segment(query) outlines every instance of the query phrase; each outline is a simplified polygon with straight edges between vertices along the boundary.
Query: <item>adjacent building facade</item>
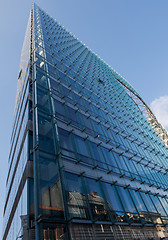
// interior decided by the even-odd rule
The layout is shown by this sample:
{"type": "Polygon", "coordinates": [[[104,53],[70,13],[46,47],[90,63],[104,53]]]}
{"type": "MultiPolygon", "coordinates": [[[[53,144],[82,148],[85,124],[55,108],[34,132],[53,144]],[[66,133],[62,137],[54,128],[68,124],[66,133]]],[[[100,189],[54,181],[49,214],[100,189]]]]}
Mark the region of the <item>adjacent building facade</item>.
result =
{"type": "Polygon", "coordinates": [[[85,240],[95,239],[99,240],[142,239],[159,239],[167,236],[168,212],[168,163],[167,136],[166,132],[158,122],[146,104],[130,84],[81,42],[36,5],[33,4],[30,15],[22,51],[17,91],[13,129],[11,137],[11,147],[9,157],[9,170],[6,184],[7,188],[4,212],[3,240],[25,239],[50,240],[85,240]]]}

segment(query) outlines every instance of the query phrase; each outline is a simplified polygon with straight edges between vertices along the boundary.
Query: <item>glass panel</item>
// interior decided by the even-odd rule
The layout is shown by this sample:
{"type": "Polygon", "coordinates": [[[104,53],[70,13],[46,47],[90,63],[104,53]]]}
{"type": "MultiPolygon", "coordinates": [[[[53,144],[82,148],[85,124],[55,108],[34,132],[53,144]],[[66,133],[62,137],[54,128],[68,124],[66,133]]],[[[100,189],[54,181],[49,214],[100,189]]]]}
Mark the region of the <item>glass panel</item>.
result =
{"type": "Polygon", "coordinates": [[[82,159],[80,160],[86,163],[93,164],[93,161],[92,161],[90,152],[88,146],[88,141],[84,141],[82,138],[75,135],[74,134],[75,145],[76,143],[77,153],[79,154],[79,158],[82,159]]]}
{"type": "Polygon", "coordinates": [[[93,217],[96,220],[109,220],[109,218],[105,202],[103,195],[101,191],[99,183],[92,179],[86,178],[85,179],[85,180],[88,196],[89,201],[93,217]]]}
{"type": "Polygon", "coordinates": [[[159,213],[160,215],[165,216],[167,215],[160,202],[157,196],[155,196],[151,194],[150,195],[150,196],[155,206],[155,207],[159,213]]]}
{"type": "Polygon", "coordinates": [[[136,193],[135,190],[129,190],[130,193],[132,197],[138,211],[140,216],[141,222],[146,223],[152,223],[152,219],[151,219],[147,209],[141,197],[140,196],[140,195],[138,191],[136,193]]]}
{"type": "Polygon", "coordinates": [[[65,186],[67,201],[68,208],[69,214],[71,218],[80,218],[89,219],[89,215],[87,205],[85,196],[82,185],[80,177],[74,174],[69,173],[65,173],[65,178],[66,182],[65,186]]]}
{"type": "Polygon", "coordinates": [[[53,153],[55,152],[53,137],[53,128],[51,120],[49,117],[41,113],[38,114],[38,116],[39,132],[39,141],[40,149],[44,149],[42,150],[45,151],[53,153]]]}
{"type": "Polygon", "coordinates": [[[123,204],[124,208],[126,212],[137,212],[134,205],[129,193],[127,189],[125,189],[122,187],[116,186],[116,188],[119,194],[121,200],[123,204]]]}
{"type": "Polygon", "coordinates": [[[50,110],[49,99],[49,95],[47,89],[41,88],[43,87],[38,86],[37,89],[38,92],[37,95],[38,108],[43,111],[44,111],[49,114],[51,112],[50,110]]]}
{"type": "Polygon", "coordinates": [[[128,169],[123,158],[121,158],[123,157],[118,155],[120,154],[115,153],[116,160],[118,165],[121,170],[124,170],[125,175],[127,173],[125,172],[126,170],[128,173],[128,169]]]}
{"type": "Polygon", "coordinates": [[[67,119],[65,111],[65,106],[64,108],[63,104],[58,101],[54,99],[54,103],[56,115],[56,118],[62,119],[62,120],[66,121],[67,119]]]}
{"type": "Polygon", "coordinates": [[[40,153],[39,160],[38,170],[39,190],[39,208],[41,209],[41,213],[45,215],[52,215],[60,217],[58,218],[63,218],[64,216],[64,211],[62,201],[61,189],[59,176],[58,175],[58,166],[56,160],[54,156],[48,154],[40,153]]]}
{"type": "Polygon", "coordinates": [[[165,198],[159,197],[158,197],[166,213],[166,217],[162,217],[162,221],[166,224],[168,224],[168,204],[165,198]]]}
{"type": "Polygon", "coordinates": [[[101,168],[107,169],[107,167],[105,163],[104,157],[101,150],[101,147],[99,147],[94,143],[89,141],[89,143],[88,141],[89,145],[92,156],[95,161],[95,165],[96,165],[101,168]]]}
{"type": "Polygon", "coordinates": [[[140,196],[141,195],[143,200],[144,200],[146,206],[149,211],[152,212],[156,213],[156,210],[151,200],[148,195],[149,194],[147,194],[140,192],[140,196]]]}
{"type": "Polygon", "coordinates": [[[161,203],[167,214],[168,216],[168,203],[165,198],[159,197],[158,197],[161,203]]]}
{"type": "Polygon", "coordinates": [[[138,214],[132,199],[129,193],[128,189],[124,189],[123,187],[116,186],[116,188],[118,192],[123,205],[125,210],[127,213],[127,217],[129,220],[129,222],[139,223],[141,222],[138,214]]]}
{"type": "Polygon", "coordinates": [[[146,206],[152,219],[154,223],[162,223],[162,221],[161,221],[159,213],[157,212],[154,205],[153,204],[153,203],[150,198],[149,195],[144,193],[140,192],[141,197],[142,195],[142,199],[143,199],[146,206]]]}
{"type": "Polygon", "coordinates": [[[106,198],[108,205],[109,208],[111,212],[111,214],[114,220],[118,222],[127,222],[127,219],[125,217],[124,211],[117,193],[114,184],[112,187],[110,184],[102,182],[103,189],[105,193],[106,198]]]}
{"type": "Polygon", "coordinates": [[[118,168],[118,164],[117,166],[113,153],[108,151],[108,149],[107,149],[103,147],[102,146],[103,153],[106,161],[108,165],[109,169],[113,169],[111,170],[117,173],[121,173],[120,172],[118,168]]]}
{"type": "Polygon", "coordinates": [[[75,158],[75,154],[74,151],[75,153],[74,147],[72,143],[72,137],[69,133],[68,135],[68,132],[60,128],[58,128],[59,138],[60,146],[62,154],[70,157],[75,158]]]}
{"type": "Polygon", "coordinates": [[[111,209],[112,210],[116,211],[120,211],[124,212],[124,211],[119,198],[117,193],[115,187],[110,185],[111,184],[105,183],[101,183],[103,184],[103,188],[105,192],[106,198],[108,202],[111,209]]]}

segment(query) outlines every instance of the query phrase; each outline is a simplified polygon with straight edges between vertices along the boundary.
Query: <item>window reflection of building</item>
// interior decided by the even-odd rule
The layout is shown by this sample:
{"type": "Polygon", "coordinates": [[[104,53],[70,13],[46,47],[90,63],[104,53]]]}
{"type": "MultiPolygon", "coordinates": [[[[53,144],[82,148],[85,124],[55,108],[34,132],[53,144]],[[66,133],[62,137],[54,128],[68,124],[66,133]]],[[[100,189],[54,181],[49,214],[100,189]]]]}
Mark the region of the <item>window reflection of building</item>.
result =
{"type": "Polygon", "coordinates": [[[148,224],[152,223],[151,219],[151,217],[154,223],[162,224],[160,217],[160,215],[156,212],[148,212],[142,211],[140,212],[139,213],[139,214],[143,223],[145,224],[146,223],[150,223],[148,224]]]}
{"type": "MultiPolygon", "coordinates": [[[[74,218],[76,217],[79,218],[84,218],[84,219],[88,218],[88,210],[86,206],[86,196],[76,191],[72,191],[74,192],[68,192],[68,205],[69,213],[73,219],[74,218]]],[[[91,210],[94,217],[102,220],[106,220],[108,219],[108,215],[107,210],[105,205],[105,201],[102,197],[98,196],[97,192],[93,192],[89,194],[88,193],[88,198],[90,205],[91,210]]]]}
{"type": "Polygon", "coordinates": [[[96,192],[90,192],[92,193],[88,194],[88,198],[90,205],[93,216],[93,217],[98,219],[99,220],[108,220],[109,218],[107,210],[105,203],[105,201],[102,197],[98,196],[98,193],[96,192]]]}
{"type": "Polygon", "coordinates": [[[167,184],[168,166],[165,160],[168,156],[166,150],[143,117],[139,107],[134,89],[120,76],[98,58],[80,42],[52,19],[35,4],[32,9],[23,49],[27,51],[26,59],[22,55],[21,62],[26,62],[27,66],[21,66],[19,76],[16,116],[11,141],[11,147],[9,161],[10,166],[7,181],[7,196],[4,209],[4,216],[5,222],[4,227],[3,240],[20,238],[26,239],[26,227],[30,229],[29,239],[34,239],[33,232],[36,228],[36,236],[41,231],[45,240],[65,239],[65,232],[69,233],[71,226],[75,223],[79,224],[72,239],[96,239],[100,232],[102,235],[100,239],[105,239],[108,231],[110,239],[119,240],[125,238],[129,239],[132,232],[131,239],[153,238],[155,234],[140,234],[140,229],[150,227],[149,233],[159,228],[163,233],[163,228],[168,222],[168,211],[167,184]],[[136,225],[136,229],[130,228],[136,225]]]}
{"type": "Polygon", "coordinates": [[[68,192],[68,207],[69,213],[72,218],[74,217],[79,218],[84,218],[84,219],[88,218],[88,214],[86,206],[85,196],[82,194],[74,190],[73,192],[68,192]]]}
{"type": "Polygon", "coordinates": [[[43,190],[41,198],[41,203],[39,207],[44,215],[57,215],[61,217],[63,216],[63,212],[64,212],[62,204],[61,194],[60,193],[60,183],[59,179],[56,183],[50,186],[49,186],[43,190]]]}

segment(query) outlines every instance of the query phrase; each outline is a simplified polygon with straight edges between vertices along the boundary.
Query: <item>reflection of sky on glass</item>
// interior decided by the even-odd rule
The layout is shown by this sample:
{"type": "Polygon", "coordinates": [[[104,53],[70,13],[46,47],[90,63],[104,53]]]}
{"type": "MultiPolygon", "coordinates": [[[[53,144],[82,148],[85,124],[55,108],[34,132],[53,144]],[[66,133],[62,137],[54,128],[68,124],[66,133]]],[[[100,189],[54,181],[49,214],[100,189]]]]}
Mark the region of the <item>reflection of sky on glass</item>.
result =
{"type": "Polygon", "coordinates": [[[145,202],[147,203],[149,213],[150,212],[156,212],[156,210],[151,200],[148,195],[149,194],[141,193],[140,193],[145,202]]]}
{"type": "Polygon", "coordinates": [[[139,192],[135,192],[134,190],[130,190],[130,192],[134,202],[135,202],[136,208],[137,206],[138,211],[147,211],[145,206],[140,196],[139,192]]]}
{"type": "Polygon", "coordinates": [[[127,189],[125,189],[122,187],[116,187],[118,192],[120,196],[120,198],[124,206],[125,211],[128,212],[136,212],[136,210],[133,203],[131,198],[127,189]]]}
{"type": "Polygon", "coordinates": [[[168,215],[168,202],[163,198],[159,197],[159,201],[160,200],[162,205],[168,215]]]}
{"type": "MultiPolygon", "coordinates": [[[[36,2],[63,25],[79,38],[83,42],[129,81],[148,104],[154,100],[167,95],[168,83],[167,79],[168,73],[168,50],[167,46],[168,38],[167,24],[168,20],[168,16],[167,12],[168,4],[167,0],[158,1],[154,0],[129,1],[121,0],[113,1],[107,0],[105,5],[104,1],[90,0],[81,1],[77,0],[70,1],[66,0],[60,1],[50,0],[50,5],[47,1],[41,0],[37,0],[36,2]]],[[[1,166],[3,166],[3,170],[0,175],[0,185],[1,189],[0,202],[0,234],[2,227],[2,217],[5,194],[5,181],[7,174],[7,165],[9,149],[9,144],[13,118],[16,89],[16,85],[19,72],[20,55],[31,6],[31,1],[24,1],[20,0],[14,1],[1,1],[0,16],[0,22],[1,36],[0,40],[1,50],[1,65],[0,100],[2,113],[0,120],[1,129],[0,133],[1,157],[1,166]]]]}
{"type": "Polygon", "coordinates": [[[162,215],[165,216],[166,214],[163,207],[162,206],[157,196],[155,196],[151,195],[151,197],[153,201],[153,204],[154,202],[156,209],[157,207],[157,211],[162,215]]]}

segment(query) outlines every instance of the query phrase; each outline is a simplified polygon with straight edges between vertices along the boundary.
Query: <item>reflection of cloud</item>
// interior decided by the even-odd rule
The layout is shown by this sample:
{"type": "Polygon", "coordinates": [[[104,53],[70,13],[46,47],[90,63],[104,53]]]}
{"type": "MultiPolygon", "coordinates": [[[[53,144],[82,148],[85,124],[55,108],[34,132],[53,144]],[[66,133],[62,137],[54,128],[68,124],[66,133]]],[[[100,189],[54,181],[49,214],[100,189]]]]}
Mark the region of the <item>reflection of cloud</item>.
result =
{"type": "Polygon", "coordinates": [[[151,105],[150,105],[153,112],[157,118],[160,123],[166,128],[168,128],[168,96],[161,96],[161,97],[156,99],[151,102],[151,105]]]}

